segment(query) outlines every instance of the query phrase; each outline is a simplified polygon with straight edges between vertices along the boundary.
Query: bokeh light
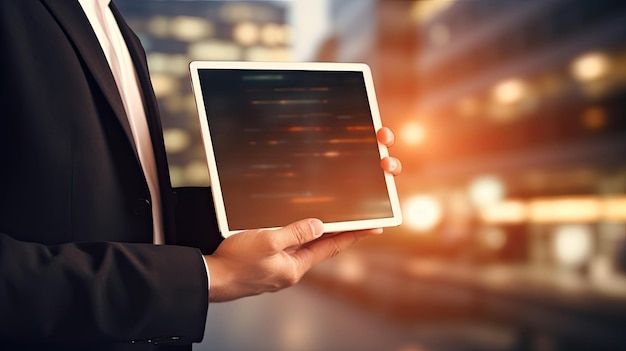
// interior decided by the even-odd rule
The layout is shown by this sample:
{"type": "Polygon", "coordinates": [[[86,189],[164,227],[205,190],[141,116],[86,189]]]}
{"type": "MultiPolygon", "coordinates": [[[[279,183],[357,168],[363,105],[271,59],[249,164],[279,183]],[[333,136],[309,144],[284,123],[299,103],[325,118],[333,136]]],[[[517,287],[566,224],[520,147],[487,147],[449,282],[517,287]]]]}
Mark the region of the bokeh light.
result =
{"type": "Polygon", "coordinates": [[[258,25],[252,22],[241,22],[236,24],[233,31],[233,37],[235,41],[241,45],[246,46],[250,46],[258,42],[261,34],[260,29],[258,25]]]}
{"type": "Polygon", "coordinates": [[[284,45],[288,43],[288,32],[285,26],[283,26],[273,23],[268,23],[263,26],[261,30],[261,40],[265,45],[270,46],[284,45]]]}
{"type": "Polygon", "coordinates": [[[241,54],[242,52],[241,47],[229,41],[217,40],[207,40],[205,41],[201,41],[191,44],[188,49],[188,55],[191,60],[236,60],[241,58],[241,54]]]}
{"type": "Polygon", "coordinates": [[[520,79],[510,79],[502,82],[495,86],[493,93],[493,97],[496,102],[500,104],[507,105],[513,104],[519,102],[524,98],[527,93],[528,89],[526,83],[520,79]]]}
{"type": "Polygon", "coordinates": [[[554,231],[553,251],[556,259],[559,264],[567,268],[576,268],[583,264],[591,257],[593,249],[592,231],[587,225],[564,225],[557,227],[554,231]]]}
{"type": "Polygon", "coordinates": [[[187,164],[184,168],[184,178],[187,183],[191,185],[205,186],[209,185],[209,180],[208,167],[205,161],[194,161],[187,164]]]}
{"type": "Polygon", "coordinates": [[[480,216],[483,222],[488,223],[506,223],[510,224],[523,223],[527,220],[527,206],[525,202],[517,200],[507,200],[488,205],[479,209],[480,216]]]}
{"type": "Polygon", "coordinates": [[[212,22],[204,18],[189,16],[178,16],[171,19],[170,26],[171,35],[178,40],[191,42],[206,38],[212,35],[214,30],[212,22]]]}
{"type": "Polygon", "coordinates": [[[480,176],[471,181],[468,190],[468,194],[471,201],[476,207],[484,207],[496,204],[503,200],[505,193],[505,187],[503,182],[499,177],[488,175],[480,176]]]}
{"type": "Polygon", "coordinates": [[[189,135],[188,131],[182,129],[176,128],[172,128],[164,130],[164,139],[167,151],[171,153],[179,153],[185,151],[189,147],[191,143],[191,139],[189,135]]]}
{"type": "Polygon", "coordinates": [[[414,122],[408,123],[403,126],[400,133],[401,140],[406,144],[410,146],[415,146],[423,143],[426,137],[426,132],[424,128],[421,124],[414,122]]]}
{"type": "Polygon", "coordinates": [[[156,96],[160,98],[177,94],[179,86],[179,81],[170,75],[164,74],[152,74],[152,80],[153,88],[156,96]]]}
{"type": "Polygon", "coordinates": [[[442,207],[439,200],[435,197],[430,195],[418,195],[410,198],[404,203],[403,210],[404,221],[407,226],[420,232],[426,232],[433,229],[442,220],[442,207]]]}
{"type": "Polygon", "coordinates": [[[529,204],[528,212],[529,220],[534,223],[588,223],[601,219],[603,207],[601,202],[598,198],[590,197],[573,197],[539,198],[533,199],[529,204]]]}
{"type": "Polygon", "coordinates": [[[574,77],[581,82],[587,82],[596,80],[605,76],[610,71],[610,60],[606,54],[597,52],[592,52],[583,55],[575,59],[571,66],[571,70],[574,77]]]}
{"type": "Polygon", "coordinates": [[[367,277],[367,273],[366,268],[364,264],[359,256],[353,253],[348,252],[336,258],[336,270],[337,278],[347,283],[351,283],[352,284],[361,282],[367,277]]]}

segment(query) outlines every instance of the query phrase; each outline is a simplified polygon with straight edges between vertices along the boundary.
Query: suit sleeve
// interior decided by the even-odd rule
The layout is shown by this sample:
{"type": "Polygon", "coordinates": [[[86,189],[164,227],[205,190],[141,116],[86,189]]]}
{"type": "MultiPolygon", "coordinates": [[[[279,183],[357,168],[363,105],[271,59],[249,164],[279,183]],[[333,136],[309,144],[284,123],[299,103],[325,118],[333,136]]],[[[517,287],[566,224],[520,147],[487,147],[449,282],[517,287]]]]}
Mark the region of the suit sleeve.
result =
{"type": "Polygon", "coordinates": [[[178,244],[193,247],[199,248],[203,254],[212,254],[223,240],[219,231],[210,187],[183,187],[175,189],[175,206],[174,210],[175,214],[176,230],[177,235],[176,240],[178,244]]]}
{"type": "Polygon", "coordinates": [[[202,340],[208,304],[208,283],[201,255],[198,249],[175,246],[157,246],[146,244],[95,243],[80,243],[51,246],[22,242],[0,233],[0,339],[36,342],[110,342],[145,343],[178,343],[187,344],[202,340]]]}

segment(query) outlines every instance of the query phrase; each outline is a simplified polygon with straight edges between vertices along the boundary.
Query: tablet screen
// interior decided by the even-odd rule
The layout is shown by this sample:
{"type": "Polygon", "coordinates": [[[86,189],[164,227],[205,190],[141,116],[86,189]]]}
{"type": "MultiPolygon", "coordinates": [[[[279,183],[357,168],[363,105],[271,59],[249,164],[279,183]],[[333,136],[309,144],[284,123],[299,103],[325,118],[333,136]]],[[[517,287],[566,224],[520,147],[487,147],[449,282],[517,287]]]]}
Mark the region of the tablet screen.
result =
{"type": "MultiPolygon", "coordinates": [[[[220,202],[216,207],[219,218],[222,210],[223,234],[250,229],[280,227],[300,219],[312,217],[318,218],[326,224],[339,223],[356,223],[369,220],[394,218],[394,208],[390,194],[388,177],[380,167],[381,152],[376,137],[376,130],[364,75],[362,71],[332,70],[198,68],[197,73],[206,127],[204,138],[209,147],[209,165],[213,190],[220,202]]],[[[363,229],[344,225],[334,229],[363,229]]]]}

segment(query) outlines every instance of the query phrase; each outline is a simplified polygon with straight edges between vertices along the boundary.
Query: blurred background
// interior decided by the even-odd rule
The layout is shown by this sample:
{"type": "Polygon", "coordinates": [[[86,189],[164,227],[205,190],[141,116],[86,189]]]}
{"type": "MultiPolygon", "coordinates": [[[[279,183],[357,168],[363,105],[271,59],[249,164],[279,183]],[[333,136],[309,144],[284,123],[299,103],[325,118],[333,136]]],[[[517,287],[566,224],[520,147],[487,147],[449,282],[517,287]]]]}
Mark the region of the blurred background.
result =
{"type": "Polygon", "coordinates": [[[368,63],[372,67],[383,123],[394,130],[398,139],[390,154],[402,159],[405,171],[396,180],[406,221],[399,227],[390,229],[310,271],[299,285],[285,291],[210,306],[205,339],[195,350],[339,350],[414,351],[469,350],[626,350],[626,3],[622,0],[321,0],[247,1],[116,0],[119,7],[143,41],[164,120],[165,135],[173,185],[209,185],[188,71],[189,60],[332,61],[368,63]]]}

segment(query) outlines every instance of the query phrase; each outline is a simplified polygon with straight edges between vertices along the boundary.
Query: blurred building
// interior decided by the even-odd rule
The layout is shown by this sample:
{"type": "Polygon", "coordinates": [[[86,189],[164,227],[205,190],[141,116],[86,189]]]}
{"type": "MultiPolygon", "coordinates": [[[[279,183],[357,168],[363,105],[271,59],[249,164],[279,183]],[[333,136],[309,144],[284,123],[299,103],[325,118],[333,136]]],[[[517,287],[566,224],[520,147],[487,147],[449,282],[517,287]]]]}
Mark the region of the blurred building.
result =
{"type": "Polygon", "coordinates": [[[547,1],[508,1],[450,2],[419,24],[423,45],[418,62],[418,75],[422,89],[415,103],[415,122],[427,131],[428,138],[414,150],[421,167],[420,178],[433,196],[448,209],[437,230],[449,231],[454,217],[454,207],[469,207],[474,214],[472,221],[477,228],[466,226],[466,235],[477,234],[476,240],[486,243],[500,230],[503,236],[500,258],[559,266],[570,258],[560,257],[557,238],[570,235],[588,243],[587,252],[579,258],[578,267],[591,265],[594,258],[603,257],[620,271],[616,249],[625,235],[626,165],[622,156],[626,150],[626,124],[622,118],[626,93],[625,59],[626,7],[622,1],[604,0],[594,2],[551,0],[547,1]],[[433,189],[445,187],[447,194],[436,196],[433,189]]]}
{"type": "MultiPolygon", "coordinates": [[[[460,166],[470,163],[475,165],[474,158],[521,152],[527,157],[504,164],[481,163],[486,168],[508,168],[536,166],[572,165],[576,164],[597,165],[615,164],[615,143],[598,144],[599,139],[618,141],[626,129],[619,112],[626,87],[623,69],[624,4],[620,1],[604,0],[592,2],[552,0],[548,1],[483,1],[476,3],[459,1],[425,21],[420,27],[425,44],[418,63],[420,78],[425,88],[418,103],[417,115],[455,138],[455,144],[448,147],[432,144],[435,149],[424,154],[429,163],[448,164],[471,157],[469,161],[458,163],[452,171],[474,171],[460,166]],[[553,151],[551,157],[540,158],[533,150],[553,151]],[[578,149],[594,150],[574,155],[578,149]]],[[[443,143],[444,137],[432,140],[443,143]]]]}
{"type": "Polygon", "coordinates": [[[326,43],[319,49],[316,61],[363,62],[371,66],[384,124],[395,128],[395,122],[403,117],[412,105],[417,89],[415,62],[419,40],[415,23],[409,15],[414,5],[412,1],[343,0],[329,0],[330,29],[326,43]]]}
{"type": "Polygon", "coordinates": [[[335,33],[323,56],[342,61],[364,60],[372,65],[384,122],[396,129],[400,143],[391,151],[402,158],[406,171],[397,179],[405,214],[405,225],[386,231],[391,235],[366,243],[362,249],[375,255],[359,263],[363,270],[379,278],[379,284],[366,289],[339,273],[336,266],[313,278],[366,307],[384,303],[390,314],[410,319],[467,317],[471,320],[496,320],[517,330],[519,349],[618,349],[626,347],[619,326],[625,322],[626,278],[624,271],[626,231],[626,125],[623,115],[626,105],[626,3],[617,0],[581,1],[576,0],[412,1],[338,1],[331,7],[335,33]],[[374,30],[374,36],[359,35],[364,22],[374,30]],[[395,252],[386,257],[381,251],[395,252]]]}
{"type": "Polygon", "coordinates": [[[174,185],[208,185],[209,181],[204,149],[202,144],[196,108],[191,89],[189,70],[189,62],[193,60],[204,60],[285,61],[291,59],[290,40],[290,27],[288,23],[288,3],[280,1],[184,1],[118,0],[116,3],[135,32],[139,35],[146,50],[153,84],[160,104],[172,181],[174,185]]]}

